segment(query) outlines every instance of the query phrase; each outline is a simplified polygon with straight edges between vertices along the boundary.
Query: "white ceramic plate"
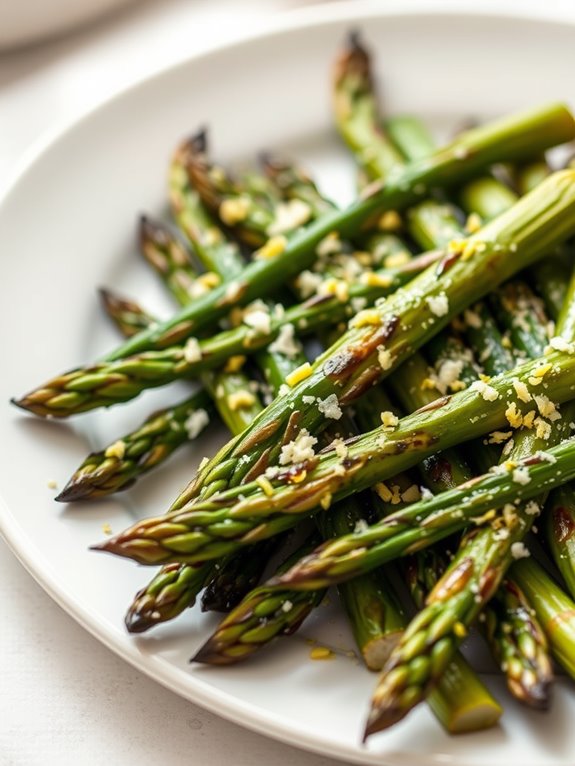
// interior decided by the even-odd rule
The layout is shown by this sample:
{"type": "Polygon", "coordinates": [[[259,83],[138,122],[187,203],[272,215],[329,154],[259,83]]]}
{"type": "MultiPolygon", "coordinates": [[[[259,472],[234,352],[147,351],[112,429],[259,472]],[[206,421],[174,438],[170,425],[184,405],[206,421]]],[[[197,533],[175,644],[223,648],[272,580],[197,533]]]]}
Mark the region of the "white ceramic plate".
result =
{"type": "MultiPolygon", "coordinates": [[[[200,124],[211,124],[216,154],[224,160],[246,157],[266,146],[292,153],[317,172],[327,191],[342,199],[352,191],[352,166],[332,133],[328,76],[335,51],[350,26],[359,27],[376,53],[388,111],[414,111],[438,124],[447,125],[472,114],[486,117],[556,98],[569,100],[574,94],[575,26],[565,19],[535,21],[510,15],[459,15],[455,12],[412,14],[418,3],[402,1],[379,8],[373,4],[339,4],[298,14],[282,28],[186,62],[125,91],[45,143],[30,157],[0,204],[0,251],[4,259],[0,293],[2,340],[0,478],[2,531],[18,556],[48,592],[84,626],[125,659],[176,692],[232,720],[295,745],[355,762],[410,766],[456,762],[460,766],[502,766],[512,761],[539,766],[572,765],[575,748],[575,694],[560,683],[551,716],[520,710],[498,689],[507,708],[501,727],[484,734],[449,739],[423,706],[396,728],[361,748],[358,739],[374,678],[343,654],[330,662],[312,662],[302,636],[280,642],[252,663],[229,669],[194,668],[186,662],[216,621],[196,611],[142,639],[127,637],[122,621],[126,604],[152,573],[124,561],[88,552],[87,545],[100,539],[104,522],[118,532],[137,516],[161,512],[205,453],[214,449],[221,435],[182,453],[160,472],[117,499],[67,508],[55,504],[46,482],[54,478],[61,487],[88,448],[107,443],[173,392],[155,391],[130,406],[79,418],[70,424],[45,422],[18,414],[6,401],[56,372],[97,356],[115,343],[115,336],[100,315],[94,289],[102,283],[120,288],[159,310],[169,310],[159,287],[135,255],[133,236],[135,215],[143,209],[159,215],[165,210],[165,167],[175,141],[200,124]]],[[[342,620],[323,606],[301,633],[340,649],[353,645],[342,620]]]]}

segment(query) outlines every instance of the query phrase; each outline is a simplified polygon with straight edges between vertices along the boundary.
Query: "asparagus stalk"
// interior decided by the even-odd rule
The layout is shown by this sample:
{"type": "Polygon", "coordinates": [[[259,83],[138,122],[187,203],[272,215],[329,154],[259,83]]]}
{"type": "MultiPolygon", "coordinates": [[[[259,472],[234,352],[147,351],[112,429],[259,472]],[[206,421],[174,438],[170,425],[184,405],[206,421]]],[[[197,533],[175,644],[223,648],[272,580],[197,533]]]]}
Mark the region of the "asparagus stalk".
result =
{"type": "Polygon", "coordinates": [[[537,618],[543,626],[551,647],[552,652],[571,677],[575,679],[575,655],[573,648],[575,641],[575,603],[561,590],[547,573],[533,559],[529,558],[514,563],[511,569],[512,576],[524,592],[535,610],[537,618]]]}
{"type": "Polygon", "coordinates": [[[555,104],[525,114],[506,119],[466,133],[431,157],[408,166],[384,185],[376,185],[366,191],[359,200],[344,210],[331,212],[309,225],[289,241],[274,258],[260,257],[244,269],[240,278],[229,284],[220,286],[183,309],[170,319],[133,337],[106,356],[110,361],[128,357],[147,350],[160,349],[184,340],[205,327],[212,326],[235,306],[248,303],[256,298],[268,295],[313,263],[316,248],[327,235],[335,231],[342,236],[350,236],[359,231],[374,214],[387,210],[398,210],[410,205],[429,187],[448,186],[476,173],[482,168],[500,160],[520,160],[538,154],[551,146],[571,140],[575,134],[575,122],[565,106],[555,104]]]}
{"type": "MultiPolygon", "coordinates": [[[[342,461],[335,445],[321,455],[307,457],[299,462],[274,470],[266,493],[256,480],[192,503],[165,516],[136,523],[132,528],[102,545],[101,549],[134,558],[144,564],[167,563],[175,559],[192,563],[222,556],[241,545],[271,536],[294,525],[296,521],[352,493],[368,487],[418,463],[423,457],[467,439],[500,429],[507,423],[507,415],[517,422],[533,407],[516,396],[514,385],[525,384],[528,392],[537,394],[537,385],[542,375],[547,386],[546,395],[555,403],[567,401],[573,394],[571,389],[575,358],[572,354],[554,351],[541,360],[530,361],[510,373],[491,379],[488,390],[480,386],[459,392],[403,419],[390,431],[384,426],[354,439],[346,447],[347,456],[342,461]],[[490,398],[490,407],[485,409],[484,393],[490,398]]],[[[415,530],[408,520],[414,506],[404,512],[408,514],[405,526],[397,525],[394,532],[406,532],[400,537],[403,542],[442,537],[464,526],[466,518],[476,515],[477,487],[473,484],[473,496],[458,518],[442,512],[434,517],[434,525],[415,530]],[[436,521],[443,519],[445,528],[436,521]]],[[[513,481],[512,475],[485,477],[485,486],[501,489],[501,503],[519,496],[528,499],[542,488],[535,480],[524,486],[513,481]]],[[[338,568],[331,572],[332,560],[325,552],[307,562],[303,568],[319,587],[326,573],[337,581],[338,568]],[[312,564],[318,566],[318,578],[312,564]]],[[[530,472],[551,480],[549,486],[558,486],[571,478],[571,468],[558,475],[547,467],[543,456],[535,456],[530,472]]],[[[365,571],[359,564],[366,558],[373,559],[366,548],[347,556],[345,569],[356,574],[365,571]]],[[[359,534],[344,542],[338,541],[333,551],[344,554],[363,547],[364,538],[359,534]]],[[[437,511],[434,500],[424,503],[424,511],[437,511]]],[[[300,434],[304,439],[306,456],[309,443],[307,433],[300,434]]],[[[480,513],[489,510],[483,495],[480,513]]],[[[229,467],[222,464],[222,475],[226,477],[229,467]]],[[[380,529],[368,533],[377,539],[380,529]]],[[[468,487],[463,493],[465,500],[470,491],[468,487]]],[[[564,458],[560,450],[557,454],[564,463],[564,458]]]]}
{"type": "Polygon", "coordinates": [[[495,656],[504,670],[509,688],[515,698],[533,708],[548,709],[550,700],[550,686],[553,680],[553,673],[548,653],[548,641],[537,619],[533,616],[531,603],[513,579],[505,578],[485,610],[484,632],[495,656]]]}
{"type": "MultiPolygon", "coordinates": [[[[224,618],[210,638],[196,653],[191,661],[215,665],[224,665],[233,664],[246,659],[276,637],[290,635],[296,631],[308,615],[321,601],[325,594],[325,589],[319,589],[310,593],[274,593],[264,585],[250,592],[238,606],[224,618]]],[[[317,545],[318,539],[312,537],[282,564],[278,572],[290,567],[297,559],[317,545]]]]}
{"type": "Polygon", "coordinates": [[[204,391],[198,391],[180,403],[158,411],[148,417],[140,427],[99,451],[90,454],[75,472],[55,499],[60,502],[69,502],[100,497],[129,488],[141,476],[162,464],[180,446],[199,436],[216,414],[209,395],[204,391]]]}
{"type": "Polygon", "coordinates": [[[270,314],[269,332],[265,326],[257,331],[245,324],[220,333],[209,339],[191,339],[186,346],[174,346],[163,351],[146,352],[114,362],[104,362],[91,367],[73,371],[53,380],[14,403],[40,416],[65,417],[102,406],[108,406],[133,399],[145,389],[164,385],[179,379],[198,376],[207,371],[223,366],[231,357],[254,354],[273,343],[278,337],[285,326],[292,326],[298,335],[312,332],[320,328],[332,326],[352,315],[355,298],[365,300],[368,304],[389,294],[440,259],[442,254],[437,251],[425,254],[399,267],[379,270],[372,277],[350,285],[347,301],[328,293],[314,296],[300,304],[270,314]]]}
{"type": "MultiPolygon", "coordinates": [[[[490,600],[513,559],[530,554],[522,543],[547,493],[543,491],[536,504],[524,504],[503,506],[502,524],[497,528],[487,527],[468,535],[446,572],[430,595],[426,606],[408,628],[389,660],[374,694],[365,732],[367,736],[384,729],[400,720],[425,697],[440,676],[442,669],[455,651],[483,606],[490,600]]],[[[555,422],[560,416],[551,403],[553,415],[545,441],[533,431],[523,430],[515,438],[515,444],[510,454],[512,465],[516,459],[543,449],[553,440],[559,440],[564,429],[555,422]]],[[[528,698],[531,704],[538,698],[537,689],[540,683],[541,705],[546,704],[550,670],[543,668],[543,679],[534,672],[527,675],[533,685],[528,698]]],[[[573,327],[568,325],[573,310],[568,308],[558,326],[573,340],[573,327]]],[[[523,480],[522,473],[516,477],[523,480]]]]}
{"type": "MultiPolygon", "coordinates": [[[[335,395],[343,406],[348,404],[396,368],[419,346],[423,344],[466,306],[471,289],[476,296],[489,291],[499,276],[505,279],[519,266],[515,258],[520,255],[523,266],[532,261],[537,247],[545,251],[551,237],[560,237],[560,226],[563,216],[554,217],[555,226],[536,225],[530,215],[528,240],[519,236],[518,227],[512,223],[519,216],[522,220],[528,209],[532,214],[533,195],[541,195],[541,204],[549,211],[551,188],[547,186],[557,174],[529,195],[523,198],[507,213],[489,224],[482,232],[482,240],[476,234],[453,261],[454,253],[448,254],[438,269],[429,270],[413,280],[406,291],[398,291],[366,316],[360,314],[340,341],[317,359],[306,378],[265,411],[239,441],[226,446],[177,500],[173,507],[180,507],[203,490],[212,492],[211,483],[217,479],[217,487],[234,485],[243,479],[264,453],[267,464],[276,462],[287,424],[293,416],[299,418],[299,427],[314,433],[327,422],[317,408],[301,409],[303,395],[324,398],[335,395]],[[483,250],[467,260],[463,254],[469,246],[483,250]],[[437,300],[441,303],[435,314],[431,309],[437,300]],[[493,243],[484,250],[481,244],[489,241],[493,243]],[[363,327],[363,316],[371,323],[363,327]],[[238,466],[238,457],[243,457],[242,465],[238,466]]],[[[563,205],[570,195],[568,189],[562,189],[559,195],[563,205]]]]}

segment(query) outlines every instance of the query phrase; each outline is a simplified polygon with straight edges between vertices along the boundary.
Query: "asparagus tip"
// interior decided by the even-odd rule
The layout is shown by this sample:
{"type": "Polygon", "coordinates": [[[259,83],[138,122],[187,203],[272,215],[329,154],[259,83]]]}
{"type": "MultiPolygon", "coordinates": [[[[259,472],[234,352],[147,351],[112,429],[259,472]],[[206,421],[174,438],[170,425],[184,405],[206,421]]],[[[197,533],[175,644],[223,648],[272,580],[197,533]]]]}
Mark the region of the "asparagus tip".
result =
{"type": "Polygon", "coordinates": [[[156,625],[158,621],[152,618],[150,614],[146,612],[138,612],[135,608],[130,608],[126,614],[124,620],[125,627],[130,634],[140,634],[145,632],[156,625]]]}
{"type": "Polygon", "coordinates": [[[210,665],[227,665],[232,664],[240,658],[231,658],[224,654],[218,653],[218,652],[213,645],[212,638],[209,638],[188,661],[191,663],[198,663],[210,665]]]}
{"type": "Polygon", "coordinates": [[[354,28],[348,31],[347,38],[347,46],[351,52],[367,56],[367,51],[362,42],[362,36],[360,31],[358,28],[354,28]]]}
{"type": "Polygon", "coordinates": [[[168,241],[169,235],[165,226],[161,222],[157,221],[145,214],[142,214],[139,219],[138,234],[139,245],[143,250],[148,243],[158,246],[165,246],[168,241]]]}

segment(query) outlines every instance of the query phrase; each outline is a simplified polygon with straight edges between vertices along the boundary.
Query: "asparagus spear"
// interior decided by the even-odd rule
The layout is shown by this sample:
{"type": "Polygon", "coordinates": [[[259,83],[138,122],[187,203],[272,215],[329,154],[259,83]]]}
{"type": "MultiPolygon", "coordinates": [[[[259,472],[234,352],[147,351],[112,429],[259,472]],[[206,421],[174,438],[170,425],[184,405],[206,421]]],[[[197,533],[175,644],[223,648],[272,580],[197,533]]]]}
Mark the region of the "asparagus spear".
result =
{"type": "MultiPolygon", "coordinates": [[[[534,507],[530,504],[509,505],[503,508],[502,525],[498,528],[487,527],[467,537],[443,577],[429,597],[427,605],[407,629],[402,639],[390,657],[372,699],[372,705],[366,727],[365,737],[386,728],[400,720],[425,697],[436,681],[449,658],[454,653],[482,608],[491,598],[513,559],[530,555],[522,542],[533,523],[533,517],[546,497],[544,490],[534,507]]],[[[549,399],[535,399],[542,414],[552,415],[545,441],[533,431],[523,430],[515,438],[515,444],[510,454],[512,464],[519,457],[544,449],[551,440],[560,440],[564,428],[555,421],[561,417],[549,399]],[[541,402],[549,402],[552,412],[542,410],[541,402]]],[[[569,339],[573,339],[573,326],[568,323],[574,311],[569,307],[558,326],[569,339]]],[[[546,701],[545,684],[541,690],[541,698],[546,701]]],[[[531,704],[537,695],[532,690],[529,697],[531,704]]],[[[521,481],[530,477],[521,474],[516,477],[521,481]]],[[[539,680],[534,674],[531,678],[536,685],[539,680]]],[[[567,411],[575,410],[572,404],[567,411]]]]}
{"type": "MultiPolygon", "coordinates": [[[[165,516],[136,523],[133,528],[102,545],[103,549],[149,564],[168,562],[175,558],[192,563],[219,557],[244,544],[268,537],[292,526],[299,519],[352,493],[368,487],[418,463],[425,456],[460,442],[502,428],[510,417],[517,424],[533,406],[521,400],[514,386],[524,384],[532,395],[538,391],[536,384],[544,376],[546,395],[555,403],[567,401],[572,395],[571,387],[575,355],[554,351],[543,359],[526,363],[510,373],[491,379],[488,388],[480,386],[459,392],[405,418],[391,431],[385,426],[351,440],[346,449],[347,455],[343,461],[337,453],[338,444],[317,457],[312,454],[313,439],[304,431],[299,432],[297,445],[293,440],[286,444],[286,458],[298,451],[297,462],[281,466],[272,472],[270,497],[255,480],[190,504],[165,516]],[[488,396],[490,405],[486,410],[484,395],[488,396]]],[[[522,487],[508,476],[497,476],[485,481],[503,485],[502,503],[514,494],[529,499],[537,482],[522,487]]],[[[317,564],[320,574],[330,571],[332,560],[323,554],[303,567],[317,583],[311,564],[317,564]]],[[[335,550],[344,554],[363,545],[362,534],[351,536],[351,545],[336,543],[335,550]]],[[[415,530],[409,527],[403,540],[428,538],[432,529],[415,530]]],[[[464,525],[460,519],[441,513],[451,532],[464,525]]],[[[547,475],[543,457],[535,456],[532,472],[547,475]]],[[[365,552],[357,551],[346,559],[346,565],[361,562],[365,552]]],[[[556,487],[570,478],[570,470],[551,478],[556,487]]],[[[472,515],[475,508],[475,498],[463,511],[472,515]]],[[[424,505],[426,511],[436,510],[433,500],[424,505]]],[[[447,530],[434,528],[434,533],[444,537],[447,530]]],[[[230,469],[222,464],[222,476],[230,469]]],[[[354,572],[363,571],[360,565],[354,572]]]]}
{"type": "Polygon", "coordinates": [[[545,709],[549,707],[549,688],[554,676],[548,654],[548,641],[538,621],[532,614],[533,610],[525,595],[513,579],[505,578],[484,611],[485,619],[483,623],[485,633],[492,650],[505,672],[509,688],[515,698],[534,708],[545,709]]]}
{"type": "MultiPolygon", "coordinates": [[[[242,276],[230,284],[219,286],[155,328],[141,332],[107,355],[109,360],[116,360],[151,349],[160,349],[185,339],[207,326],[212,326],[235,306],[248,303],[256,298],[268,295],[313,262],[316,248],[327,235],[336,230],[343,236],[355,234],[375,213],[393,209],[401,209],[413,203],[426,187],[451,185],[499,160],[517,160],[538,154],[548,147],[570,140],[575,134],[575,124],[571,115],[563,105],[552,105],[468,132],[430,158],[408,166],[383,186],[377,185],[366,191],[359,200],[344,210],[330,213],[308,226],[290,240],[274,258],[259,257],[242,272],[242,276]]],[[[270,254],[269,247],[262,256],[270,254]]]]}
{"type": "Polygon", "coordinates": [[[145,311],[141,306],[131,299],[119,295],[109,289],[101,288],[99,292],[104,310],[125,337],[130,337],[134,335],[151,324],[156,321],[154,317],[145,311]]]}
{"type": "MultiPolygon", "coordinates": [[[[319,589],[310,593],[274,593],[264,585],[250,592],[238,606],[224,618],[210,638],[196,653],[191,661],[215,665],[233,664],[246,659],[276,637],[291,635],[297,630],[308,615],[322,600],[325,594],[325,589],[319,589]]],[[[312,537],[282,564],[278,572],[288,568],[303,554],[313,549],[317,545],[318,537],[312,537]]]]}
{"type": "Polygon", "coordinates": [[[543,626],[548,637],[552,652],[571,677],[575,679],[575,665],[573,647],[575,640],[575,604],[556,584],[540,565],[539,566],[531,557],[514,563],[511,569],[512,576],[522,589],[535,609],[535,614],[543,626]]]}
{"type": "Polygon", "coordinates": [[[14,403],[41,416],[65,417],[102,406],[108,406],[132,399],[147,388],[161,386],[178,379],[196,376],[225,364],[231,357],[257,353],[261,348],[266,348],[278,338],[284,327],[291,326],[299,334],[306,334],[322,327],[334,325],[353,314],[354,299],[364,300],[369,303],[392,292],[441,258],[441,252],[431,252],[423,255],[400,267],[379,270],[370,278],[350,285],[348,300],[343,300],[328,293],[315,296],[286,310],[270,313],[269,331],[265,326],[256,331],[245,323],[234,329],[221,332],[210,339],[190,340],[187,346],[175,346],[159,352],[146,352],[115,362],[101,363],[91,368],[77,370],[55,379],[14,403]]]}
{"type": "Polygon", "coordinates": [[[71,502],[84,499],[101,497],[128,488],[142,475],[157,467],[182,445],[197,437],[216,414],[208,393],[199,391],[177,405],[160,410],[148,417],[140,427],[111,444],[103,450],[91,453],[74,473],[64,488],[55,499],[61,502],[71,502]]]}

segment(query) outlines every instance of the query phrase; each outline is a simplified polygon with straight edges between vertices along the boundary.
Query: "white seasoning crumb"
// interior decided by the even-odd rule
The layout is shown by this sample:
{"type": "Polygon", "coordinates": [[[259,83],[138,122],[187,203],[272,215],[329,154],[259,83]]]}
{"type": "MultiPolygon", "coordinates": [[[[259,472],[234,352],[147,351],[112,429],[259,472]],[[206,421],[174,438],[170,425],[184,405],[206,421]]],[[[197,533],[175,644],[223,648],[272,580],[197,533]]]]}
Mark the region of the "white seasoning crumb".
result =
{"type": "Polygon", "coordinates": [[[287,323],[281,327],[280,331],[276,339],[269,347],[269,351],[275,353],[279,353],[290,359],[294,358],[298,355],[300,348],[295,336],[295,328],[293,324],[287,323]]]}
{"type": "Polygon", "coordinates": [[[189,365],[202,360],[202,354],[198,339],[194,337],[189,337],[183,349],[183,356],[185,360],[189,365]]]}
{"type": "Polygon", "coordinates": [[[530,557],[530,553],[529,551],[523,542],[516,542],[511,545],[511,554],[514,560],[518,559],[530,557]]]}
{"type": "Polygon", "coordinates": [[[525,467],[518,467],[513,470],[512,475],[512,481],[521,485],[527,485],[531,480],[528,469],[525,467]]]}
{"type": "Polygon", "coordinates": [[[311,215],[311,209],[309,205],[302,200],[296,199],[291,200],[277,204],[275,212],[275,219],[268,228],[267,233],[271,236],[284,233],[293,230],[306,223],[309,219],[311,215]]]}
{"type": "Polygon", "coordinates": [[[314,273],[308,270],[303,270],[296,280],[296,284],[302,299],[308,298],[316,292],[322,282],[322,277],[320,274],[314,273]]]}
{"type": "Polygon", "coordinates": [[[323,400],[318,400],[318,411],[327,418],[337,420],[341,418],[343,414],[338,401],[336,394],[331,394],[323,400]]]}
{"type": "Polygon", "coordinates": [[[420,488],[421,500],[426,501],[431,500],[434,496],[432,492],[427,487],[423,486],[420,488]]]}
{"type": "Polygon", "coordinates": [[[348,454],[348,448],[342,438],[337,438],[332,441],[330,446],[333,448],[337,456],[342,460],[346,458],[348,454]]]}
{"type": "Polygon", "coordinates": [[[535,395],[534,399],[539,411],[540,415],[553,422],[561,418],[560,414],[557,410],[555,404],[545,395],[535,395]]]}
{"type": "Polygon", "coordinates": [[[360,519],[356,521],[353,532],[354,531],[355,534],[359,534],[368,530],[369,526],[366,520],[362,519],[360,519]]]}
{"type": "Polygon", "coordinates": [[[541,450],[536,452],[535,456],[541,460],[549,463],[550,464],[554,464],[557,462],[557,458],[552,454],[545,451],[541,450]]]}
{"type": "Polygon", "coordinates": [[[435,296],[427,296],[426,301],[431,311],[435,316],[440,317],[445,316],[449,311],[449,302],[446,294],[443,292],[435,296]]]}
{"type": "Polygon", "coordinates": [[[539,515],[540,511],[540,507],[538,503],[534,500],[530,500],[525,506],[524,511],[526,515],[531,516],[535,516],[539,515]]]}
{"type": "Polygon", "coordinates": [[[317,438],[313,436],[304,428],[298,434],[295,439],[290,442],[286,445],[282,446],[279,461],[280,465],[296,464],[313,458],[315,454],[313,447],[317,442],[317,438]]]}
{"type": "Polygon", "coordinates": [[[309,395],[305,395],[303,396],[302,397],[302,402],[307,405],[311,405],[315,403],[317,397],[309,395]]]}
{"type": "Polygon", "coordinates": [[[243,288],[240,282],[233,281],[228,284],[226,289],[224,298],[225,302],[235,302],[240,296],[243,288]]]}
{"type": "Polygon", "coordinates": [[[244,313],[243,319],[243,323],[255,330],[258,334],[265,335],[269,334],[271,331],[271,315],[266,311],[261,310],[256,310],[244,313]]]}
{"type": "Polygon", "coordinates": [[[471,309],[467,309],[464,313],[464,320],[467,325],[475,329],[479,329],[482,325],[482,321],[480,315],[471,309]]]}
{"type": "Polygon", "coordinates": [[[499,394],[497,390],[485,382],[486,381],[478,380],[472,383],[469,389],[478,391],[482,397],[486,401],[494,401],[499,398],[499,394]]]}
{"type": "Polygon", "coordinates": [[[118,440],[106,448],[105,453],[105,457],[111,458],[112,457],[116,458],[120,460],[124,457],[125,453],[125,442],[122,440],[118,440]]]}
{"type": "Polygon", "coordinates": [[[569,342],[564,338],[560,336],[557,336],[550,339],[548,348],[554,350],[571,354],[575,353],[575,344],[569,342]]]}
{"type": "Polygon", "coordinates": [[[209,416],[205,409],[198,409],[191,413],[185,422],[184,426],[190,440],[195,439],[200,433],[209,423],[209,416]]]}
{"type": "Polygon", "coordinates": [[[282,383],[278,390],[278,396],[284,396],[289,394],[291,390],[289,384],[288,386],[286,383],[282,383]]]}
{"type": "Polygon", "coordinates": [[[324,257],[339,252],[341,249],[341,242],[337,232],[331,232],[316,246],[316,254],[321,257],[324,257]]]}
{"type": "Polygon", "coordinates": [[[293,603],[289,600],[285,600],[287,601],[284,601],[281,607],[281,608],[284,613],[287,613],[291,611],[293,607],[293,603]]]}
{"type": "Polygon", "coordinates": [[[440,393],[444,394],[456,384],[459,380],[464,364],[461,359],[457,360],[447,359],[442,361],[437,372],[437,379],[436,384],[440,393]]]}

